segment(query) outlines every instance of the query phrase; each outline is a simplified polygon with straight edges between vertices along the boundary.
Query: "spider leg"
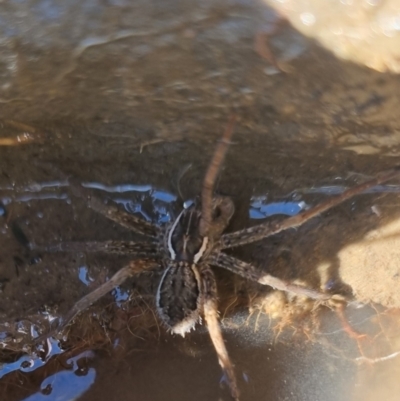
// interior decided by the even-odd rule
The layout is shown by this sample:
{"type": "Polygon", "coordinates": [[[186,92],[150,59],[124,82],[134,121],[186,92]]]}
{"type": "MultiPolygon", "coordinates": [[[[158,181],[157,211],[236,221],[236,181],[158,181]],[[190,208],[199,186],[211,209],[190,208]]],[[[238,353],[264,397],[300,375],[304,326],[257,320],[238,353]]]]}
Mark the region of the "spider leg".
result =
{"type": "Polygon", "coordinates": [[[373,179],[349,189],[337,196],[327,200],[312,208],[292,217],[290,217],[281,222],[267,222],[245,229],[223,235],[220,240],[219,249],[225,249],[240,246],[260,240],[276,234],[282,231],[300,226],[309,220],[347,200],[373,187],[381,184],[399,175],[400,170],[396,168],[380,175],[373,179]]]}
{"type": "Polygon", "coordinates": [[[88,193],[80,184],[69,180],[70,186],[73,193],[80,198],[87,199],[87,203],[88,207],[100,214],[120,225],[139,234],[156,238],[159,232],[159,228],[151,223],[129,213],[112,204],[107,204],[101,199],[88,193]]]}
{"type": "Polygon", "coordinates": [[[263,285],[267,285],[275,289],[291,293],[300,296],[305,296],[309,298],[321,301],[326,301],[332,298],[332,295],[315,290],[309,289],[303,286],[289,283],[273,276],[262,272],[254,266],[222,252],[216,252],[210,255],[212,265],[226,269],[247,279],[257,282],[263,285]]]}
{"type": "Polygon", "coordinates": [[[235,401],[239,401],[239,392],[233,365],[230,359],[224,342],[218,317],[217,296],[217,291],[215,278],[213,273],[208,266],[204,266],[200,272],[202,280],[203,292],[203,306],[204,316],[209,332],[213,344],[218,357],[219,363],[227,379],[231,394],[235,401]]]}
{"type": "Polygon", "coordinates": [[[56,328],[47,333],[42,335],[35,339],[35,343],[39,343],[49,337],[57,334],[63,330],[77,315],[85,310],[94,303],[108,293],[121,284],[130,277],[141,272],[150,270],[159,265],[152,260],[138,260],[136,261],[132,261],[126,266],[122,268],[105,283],[87,295],[82,298],[77,302],[75,304],[67,314],[63,320],[59,322],[56,328]]]}
{"type": "Polygon", "coordinates": [[[157,251],[157,243],[147,242],[119,241],[109,240],[111,241],[98,242],[94,241],[88,242],[63,242],[43,247],[37,246],[33,246],[32,249],[44,252],[86,252],[93,253],[97,252],[117,254],[148,258],[155,258],[157,251]]]}
{"type": "Polygon", "coordinates": [[[207,236],[212,223],[213,199],[215,181],[229,147],[231,137],[232,137],[236,117],[234,114],[230,119],[222,138],[215,151],[204,179],[201,197],[202,207],[202,211],[200,223],[200,232],[202,236],[207,236]]]}

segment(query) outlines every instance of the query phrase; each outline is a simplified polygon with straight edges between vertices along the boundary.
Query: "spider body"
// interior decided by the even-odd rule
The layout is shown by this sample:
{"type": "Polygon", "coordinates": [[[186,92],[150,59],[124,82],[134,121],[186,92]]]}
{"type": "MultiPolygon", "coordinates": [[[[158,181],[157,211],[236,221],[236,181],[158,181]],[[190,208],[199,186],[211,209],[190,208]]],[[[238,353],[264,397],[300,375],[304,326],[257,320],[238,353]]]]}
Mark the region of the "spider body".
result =
{"type": "Polygon", "coordinates": [[[61,331],[72,321],[74,317],[131,276],[158,268],[162,268],[162,274],[155,297],[159,317],[172,332],[183,336],[192,329],[203,316],[233,398],[239,401],[239,392],[233,367],[224,342],[218,318],[217,289],[215,278],[211,266],[223,268],[255,282],[297,295],[306,296],[323,303],[331,300],[331,294],[293,284],[272,276],[259,268],[225,253],[223,250],[254,242],[291,228],[297,227],[346,200],[374,186],[382,183],[398,175],[399,169],[388,171],[367,182],[349,189],[343,193],[299,214],[277,223],[267,221],[258,225],[231,233],[224,233],[234,212],[234,206],[231,198],[214,195],[214,184],[232,135],[233,123],[232,119],[219,145],[218,145],[203,183],[201,201],[197,201],[182,211],[170,225],[161,228],[124,211],[113,205],[107,205],[102,201],[86,194],[81,185],[70,184],[75,195],[87,198],[89,207],[109,219],[147,238],[147,242],[116,241],[73,243],[62,243],[44,248],[48,252],[104,252],[131,255],[132,259],[130,263],[121,269],[108,281],[78,301],[54,330],[35,339],[36,343],[61,331]]]}
{"type": "Polygon", "coordinates": [[[163,251],[166,256],[163,262],[164,271],[157,290],[156,299],[156,305],[158,313],[161,319],[172,332],[184,336],[200,321],[204,302],[204,287],[202,273],[202,263],[207,263],[207,259],[212,251],[215,239],[219,236],[229,223],[234,211],[233,203],[229,197],[215,197],[212,203],[212,222],[207,236],[203,236],[200,232],[201,209],[197,203],[193,203],[187,208],[182,211],[165,232],[163,243],[163,251]]]}

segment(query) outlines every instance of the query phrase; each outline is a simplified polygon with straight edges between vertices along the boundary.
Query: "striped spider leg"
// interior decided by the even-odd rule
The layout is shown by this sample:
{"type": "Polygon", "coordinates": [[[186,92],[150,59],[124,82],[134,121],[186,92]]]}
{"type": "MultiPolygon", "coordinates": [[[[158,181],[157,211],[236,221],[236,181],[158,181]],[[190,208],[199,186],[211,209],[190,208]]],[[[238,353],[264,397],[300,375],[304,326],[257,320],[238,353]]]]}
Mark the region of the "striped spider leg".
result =
{"type": "Polygon", "coordinates": [[[231,233],[222,235],[219,244],[219,249],[227,249],[255,242],[291,228],[296,228],[300,226],[315,217],[344,202],[345,201],[374,187],[384,183],[400,175],[400,168],[397,167],[388,171],[381,173],[372,179],[347,190],[341,194],[325,201],[308,210],[304,211],[281,222],[267,222],[248,228],[231,233]]]}
{"type": "Polygon", "coordinates": [[[400,170],[396,168],[378,175],[372,179],[347,190],[340,195],[327,200],[312,208],[296,215],[288,218],[280,222],[267,222],[248,228],[231,233],[223,234],[214,249],[211,255],[211,264],[228,270],[239,275],[264,285],[268,285],[276,289],[292,293],[293,294],[306,296],[312,299],[323,301],[329,300],[332,297],[328,294],[306,288],[302,286],[291,284],[263,272],[248,263],[242,261],[226,254],[222,250],[236,247],[258,241],[288,229],[297,228],[311,219],[349,199],[391,179],[399,176],[400,170]]]}
{"type": "MultiPolygon", "coordinates": [[[[160,266],[160,262],[156,260],[146,259],[142,259],[140,260],[133,260],[126,266],[122,268],[116,273],[106,282],[75,303],[64,318],[60,321],[58,321],[56,327],[48,332],[45,333],[34,339],[34,343],[38,344],[52,336],[56,336],[66,328],[74,319],[77,315],[84,311],[101,298],[118,286],[124,283],[128,278],[146,271],[150,271],[160,266]]],[[[69,252],[72,249],[68,249],[69,252]]]]}
{"type": "Polygon", "coordinates": [[[71,309],[63,319],[57,322],[57,326],[49,332],[39,336],[35,339],[35,343],[39,343],[51,336],[53,336],[64,330],[78,314],[82,312],[98,300],[131,277],[146,271],[152,270],[162,265],[159,255],[159,238],[161,234],[160,228],[121,209],[113,205],[108,205],[96,197],[89,195],[85,189],[75,182],[71,181],[70,186],[75,195],[87,199],[87,204],[91,209],[118,224],[138,234],[140,234],[150,239],[146,242],[122,241],[113,240],[98,242],[99,241],[79,242],[64,242],[47,246],[38,246],[34,244],[30,245],[30,249],[45,252],[95,252],[126,255],[142,259],[133,260],[126,266],[122,268],[105,283],[78,301],[71,309]]]}
{"type": "Polygon", "coordinates": [[[144,236],[148,238],[148,241],[141,242],[127,241],[117,241],[113,240],[100,242],[95,241],[83,242],[64,242],[47,246],[38,246],[34,244],[30,245],[31,249],[46,252],[97,252],[117,254],[128,255],[135,257],[154,258],[158,252],[159,244],[159,238],[162,233],[160,227],[127,212],[112,204],[107,204],[100,199],[92,195],[78,183],[73,180],[69,180],[70,187],[74,195],[87,200],[87,206],[94,211],[102,215],[108,219],[131,231],[144,236]]]}

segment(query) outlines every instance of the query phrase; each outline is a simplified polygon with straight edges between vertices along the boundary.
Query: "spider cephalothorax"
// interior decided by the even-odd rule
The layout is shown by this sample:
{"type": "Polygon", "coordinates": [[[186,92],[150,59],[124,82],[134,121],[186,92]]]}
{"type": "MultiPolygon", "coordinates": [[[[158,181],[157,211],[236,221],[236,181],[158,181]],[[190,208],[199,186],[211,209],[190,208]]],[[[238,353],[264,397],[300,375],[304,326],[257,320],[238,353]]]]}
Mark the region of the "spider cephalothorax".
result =
{"type": "MultiPolygon", "coordinates": [[[[354,187],[310,209],[279,222],[264,222],[258,225],[231,233],[224,233],[234,212],[234,205],[230,198],[214,195],[214,183],[228,147],[233,128],[233,118],[217,148],[203,182],[201,199],[182,210],[172,223],[164,227],[160,227],[124,211],[113,205],[105,205],[103,201],[92,197],[87,198],[89,207],[113,221],[147,238],[145,242],[117,241],[74,243],[62,243],[44,248],[48,251],[81,252],[102,252],[122,254],[129,254],[132,258],[131,262],[120,270],[108,281],[77,302],[56,329],[39,337],[36,341],[61,331],[72,321],[74,317],[131,276],[158,268],[163,269],[156,295],[156,305],[159,316],[171,332],[184,336],[203,317],[208,327],[211,338],[234,399],[239,400],[239,392],[232,364],[228,355],[218,320],[217,287],[211,266],[216,266],[230,271],[252,281],[297,295],[307,296],[320,302],[329,302],[334,295],[281,280],[254,266],[225,253],[225,249],[236,247],[263,239],[287,229],[300,226],[309,220],[348,199],[398,175],[398,169],[381,174],[369,181],[354,187]]],[[[82,197],[88,197],[79,185],[71,185],[74,193],[82,197]]]]}

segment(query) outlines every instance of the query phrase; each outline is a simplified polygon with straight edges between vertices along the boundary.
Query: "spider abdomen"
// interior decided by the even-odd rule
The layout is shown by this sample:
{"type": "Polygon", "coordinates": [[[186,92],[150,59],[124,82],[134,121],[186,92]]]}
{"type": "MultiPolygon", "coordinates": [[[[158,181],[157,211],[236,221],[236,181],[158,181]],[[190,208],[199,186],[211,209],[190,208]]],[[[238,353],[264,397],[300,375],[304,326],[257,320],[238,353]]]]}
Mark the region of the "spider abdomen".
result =
{"type": "Polygon", "coordinates": [[[185,262],[177,262],[171,261],[168,265],[162,277],[158,287],[156,301],[158,313],[165,324],[170,328],[173,333],[181,334],[183,336],[193,328],[199,319],[199,313],[201,293],[200,286],[200,276],[196,265],[185,262]]]}

